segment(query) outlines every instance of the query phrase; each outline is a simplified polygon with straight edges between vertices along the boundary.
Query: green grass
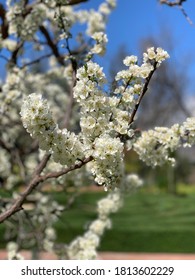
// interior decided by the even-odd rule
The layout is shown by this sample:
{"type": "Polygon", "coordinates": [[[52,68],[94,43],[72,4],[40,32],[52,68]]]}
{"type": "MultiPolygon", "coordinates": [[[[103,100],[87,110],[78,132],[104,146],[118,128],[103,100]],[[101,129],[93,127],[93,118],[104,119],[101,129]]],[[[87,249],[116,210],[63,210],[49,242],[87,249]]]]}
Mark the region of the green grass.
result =
{"type": "MultiPolygon", "coordinates": [[[[146,191],[142,191],[125,198],[125,204],[118,213],[112,215],[113,229],[107,231],[104,236],[99,250],[104,251],[145,252],[179,252],[188,253],[195,252],[195,194],[191,190],[185,195],[175,196],[164,193],[150,193],[146,191]]],[[[89,222],[96,218],[96,203],[99,198],[105,196],[105,193],[82,193],[77,199],[73,209],[64,212],[60,220],[55,224],[58,235],[58,242],[69,242],[79,234],[83,233],[89,222]]],[[[55,196],[62,205],[65,198],[62,194],[55,194],[55,196]]],[[[2,234],[3,226],[0,224],[0,245],[3,245],[2,234]]]]}

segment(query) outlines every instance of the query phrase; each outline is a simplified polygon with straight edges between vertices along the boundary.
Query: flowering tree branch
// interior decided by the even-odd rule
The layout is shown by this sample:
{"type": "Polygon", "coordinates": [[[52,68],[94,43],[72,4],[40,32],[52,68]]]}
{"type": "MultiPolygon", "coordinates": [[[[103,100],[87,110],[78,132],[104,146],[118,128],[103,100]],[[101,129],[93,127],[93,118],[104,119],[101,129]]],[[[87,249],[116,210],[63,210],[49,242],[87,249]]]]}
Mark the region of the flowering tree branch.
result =
{"type": "Polygon", "coordinates": [[[46,154],[43,158],[42,160],[35,170],[33,174],[32,179],[25,189],[19,196],[15,201],[11,207],[3,212],[0,216],[0,223],[1,223],[10,217],[17,212],[24,210],[22,206],[26,199],[33,191],[38,185],[48,179],[54,178],[58,178],[58,177],[66,174],[76,169],[80,168],[84,165],[92,160],[92,157],[87,158],[67,168],[57,172],[51,172],[44,175],[40,175],[41,173],[44,169],[51,155],[52,154],[46,154]]]}
{"type": "Polygon", "coordinates": [[[154,67],[152,71],[151,71],[146,79],[146,80],[143,87],[142,92],[141,92],[137,102],[135,105],[134,109],[130,117],[129,121],[129,125],[131,125],[133,122],[138,109],[140,105],[142,100],[146,93],[148,89],[148,86],[152,77],[154,73],[157,68],[157,62],[155,62],[153,66],[154,67]]]}

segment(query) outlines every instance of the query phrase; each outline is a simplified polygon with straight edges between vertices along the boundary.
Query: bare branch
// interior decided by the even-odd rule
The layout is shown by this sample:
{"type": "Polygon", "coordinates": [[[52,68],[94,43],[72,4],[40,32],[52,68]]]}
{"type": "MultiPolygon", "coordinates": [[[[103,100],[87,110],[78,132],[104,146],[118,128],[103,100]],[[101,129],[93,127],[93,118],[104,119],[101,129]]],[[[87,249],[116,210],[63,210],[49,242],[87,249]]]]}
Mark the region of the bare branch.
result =
{"type": "Polygon", "coordinates": [[[38,185],[48,179],[53,178],[58,178],[58,177],[66,174],[76,169],[80,168],[87,163],[93,160],[93,158],[89,157],[69,167],[57,172],[51,172],[41,176],[41,173],[45,167],[51,155],[50,154],[46,154],[43,158],[42,160],[35,170],[32,176],[33,179],[30,182],[23,193],[21,193],[18,199],[16,199],[12,206],[8,209],[3,212],[0,216],[0,223],[1,223],[13,215],[21,210],[24,210],[22,206],[26,199],[38,185]]]}
{"type": "Polygon", "coordinates": [[[42,181],[44,181],[51,178],[57,178],[70,172],[76,169],[78,169],[82,167],[84,165],[93,160],[93,156],[92,158],[91,156],[71,166],[56,172],[51,172],[46,174],[42,176],[41,177],[42,181]]]}
{"type": "Polygon", "coordinates": [[[17,45],[17,47],[13,52],[11,57],[10,62],[16,65],[17,63],[17,57],[20,50],[23,46],[25,44],[23,42],[19,42],[17,45]]]}
{"type": "Polygon", "coordinates": [[[173,6],[178,6],[184,4],[182,3],[188,0],[178,0],[171,2],[173,1],[165,0],[160,0],[161,5],[162,4],[165,4],[172,7],[173,6]]]}
{"type": "Polygon", "coordinates": [[[74,103],[73,93],[73,89],[76,84],[76,79],[77,67],[77,63],[75,59],[72,55],[72,53],[70,49],[68,39],[66,39],[66,43],[67,47],[66,47],[68,51],[71,58],[70,59],[72,67],[72,83],[70,87],[70,98],[69,103],[67,107],[67,111],[66,111],[64,127],[67,128],[69,127],[71,115],[72,115],[72,111],[74,103]]]}
{"type": "Polygon", "coordinates": [[[9,153],[11,153],[12,149],[12,147],[11,147],[6,143],[4,143],[6,142],[1,139],[0,140],[0,146],[9,153]]]}
{"type": "Polygon", "coordinates": [[[0,55],[0,58],[4,59],[6,62],[9,62],[9,59],[3,55],[0,55]]]}
{"type": "Polygon", "coordinates": [[[186,0],[178,0],[174,1],[164,0],[160,0],[160,4],[164,4],[170,6],[170,7],[177,6],[178,6],[178,7],[181,11],[186,19],[189,23],[191,25],[193,25],[193,23],[187,14],[184,8],[183,7],[182,3],[188,1],[186,0]]]}
{"type": "Polygon", "coordinates": [[[6,12],[2,4],[0,2],[0,17],[2,21],[1,28],[1,30],[2,38],[5,39],[8,37],[8,25],[6,19],[6,12]]]}
{"type": "Polygon", "coordinates": [[[88,0],[70,0],[67,5],[74,5],[79,4],[83,2],[88,2],[88,0]]]}
{"type": "Polygon", "coordinates": [[[49,33],[45,27],[44,26],[40,26],[40,30],[46,39],[48,44],[48,45],[52,51],[54,55],[59,63],[60,64],[63,66],[65,65],[63,57],[61,56],[58,49],[56,45],[53,41],[49,33]]]}
{"type": "Polygon", "coordinates": [[[36,168],[34,172],[32,177],[37,176],[39,176],[46,166],[48,161],[49,161],[49,160],[51,156],[51,154],[45,154],[42,160],[36,168]]]}
{"type": "Polygon", "coordinates": [[[43,180],[40,176],[41,171],[42,172],[46,165],[51,155],[50,154],[46,154],[43,158],[42,160],[35,170],[35,171],[32,177],[33,178],[22,194],[20,194],[19,198],[15,200],[15,201],[11,207],[3,212],[0,216],[0,223],[1,223],[8,218],[17,212],[23,209],[22,206],[28,195],[37,187],[39,183],[43,182],[43,180]]]}
{"type": "Polygon", "coordinates": [[[52,56],[52,53],[48,53],[50,54],[46,54],[32,61],[28,62],[21,66],[23,67],[20,68],[26,68],[24,67],[30,66],[34,64],[38,63],[42,60],[48,58],[52,56]]]}

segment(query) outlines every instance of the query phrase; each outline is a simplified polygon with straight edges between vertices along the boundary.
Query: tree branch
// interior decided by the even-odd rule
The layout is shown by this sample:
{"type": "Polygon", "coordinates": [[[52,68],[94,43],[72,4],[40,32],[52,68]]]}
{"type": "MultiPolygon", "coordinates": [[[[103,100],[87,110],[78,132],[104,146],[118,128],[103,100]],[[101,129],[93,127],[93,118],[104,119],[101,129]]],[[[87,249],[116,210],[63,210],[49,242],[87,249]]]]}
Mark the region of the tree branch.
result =
{"type": "Polygon", "coordinates": [[[73,94],[74,86],[76,85],[76,81],[77,65],[76,59],[72,56],[72,53],[69,46],[68,37],[66,40],[66,47],[71,58],[70,59],[72,67],[72,82],[70,88],[70,98],[69,103],[67,107],[67,110],[65,116],[65,120],[64,127],[67,128],[69,127],[71,115],[72,115],[72,111],[74,103],[74,99],[73,94]]]}
{"type": "Polygon", "coordinates": [[[186,0],[177,0],[173,2],[172,2],[168,0],[160,0],[161,5],[162,4],[165,4],[172,7],[173,6],[178,6],[184,4],[182,3],[188,1],[186,0]]]}
{"type": "Polygon", "coordinates": [[[164,4],[167,5],[171,7],[175,6],[179,6],[178,7],[181,11],[186,19],[189,23],[191,26],[193,23],[187,14],[184,8],[183,7],[182,3],[188,1],[186,0],[176,0],[172,2],[173,1],[165,0],[160,0],[160,4],[164,4]]]}
{"type": "Polygon", "coordinates": [[[72,171],[80,168],[84,165],[93,160],[93,158],[91,155],[90,157],[86,158],[78,163],[71,165],[71,166],[56,172],[51,172],[44,175],[39,178],[43,179],[41,180],[44,181],[48,179],[55,178],[57,178],[68,173],[72,171]]]}
{"type": "Polygon", "coordinates": [[[6,12],[2,4],[0,2],[0,18],[2,19],[1,30],[2,38],[5,39],[8,37],[8,25],[6,19],[6,12]]]}
{"type": "Polygon", "coordinates": [[[49,32],[47,30],[44,26],[40,26],[40,30],[42,34],[43,34],[47,41],[48,45],[52,51],[54,55],[59,63],[60,64],[63,66],[65,65],[63,57],[61,56],[57,47],[54,43],[50,36],[49,32]]]}
{"type": "Polygon", "coordinates": [[[31,181],[26,188],[24,192],[20,194],[19,198],[17,198],[11,207],[3,212],[0,216],[0,223],[1,223],[10,217],[17,212],[18,212],[23,209],[22,205],[28,196],[38,185],[48,179],[53,178],[58,178],[58,177],[66,174],[73,170],[81,168],[84,165],[89,162],[93,160],[93,158],[89,157],[80,162],[75,164],[60,171],[56,172],[51,172],[41,176],[40,174],[44,169],[51,155],[52,154],[46,154],[43,158],[42,160],[35,170],[32,176],[33,179],[31,181]]]}
{"type": "Polygon", "coordinates": [[[43,180],[40,175],[41,171],[42,172],[46,165],[51,155],[50,154],[46,154],[43,158],[42,160],[35,170],[32,177],[33,178],[26,188],[24,192],[21,194],[20,194],[19,198],[15,200],[14,204],[8,209],[3,212],[0,216],[0,223],[1,223],[8,218],[17,212],[23,209],[22,206],[27,197],[36,187],[41,182],[43,182],[43,180]]]}
{"type": "Polygon", "coordinates": [[[25,44],[23,42],[19,42],[16,49],[14,50],[11,57],[10,62],[16,65],[17,65],[17,57],[20,50],[23,46],[25,44]]]}
{"type": "Polygon", "coordinates": [[[26,68],[24,67],[30,66],[34,64],[42,62],[40,61],[47,58],[48,58],[52,56],[52,53],[48,53],[50,54],[46,54],[32,61],[28,62],[21,66],[23,67],[20,68],[26,68]]]}
{"type": "Polygon", "coordinates": [[[70,0],[67,5],[74,5],[79,4],[83,2],[88,2],[88,0],[70,0]]]}
{"type": "Polygon", "coordinates": [[[155,62],[153,66],[154,66],[154,68],[150,73],[148,77],[147,77],[141,93],[140,94],[140,95],[132,113],[129,120],[129,124],[130,126],[133,122],[138,109],[142,100],[148,89],[148,86],[151,79],[154,73],[157,68],[157,62],[155,62]]]}

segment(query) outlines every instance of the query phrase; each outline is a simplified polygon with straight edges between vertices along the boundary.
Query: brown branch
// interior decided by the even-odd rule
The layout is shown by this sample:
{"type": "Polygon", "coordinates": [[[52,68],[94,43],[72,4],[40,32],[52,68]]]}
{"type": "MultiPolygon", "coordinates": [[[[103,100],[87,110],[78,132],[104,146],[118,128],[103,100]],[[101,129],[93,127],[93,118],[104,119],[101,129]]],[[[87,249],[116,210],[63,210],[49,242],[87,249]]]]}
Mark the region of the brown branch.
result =
{"type": "Polygon", "coordinates": [[[42,34],[43,34],[47,41],[48,45],[52,51],[54,55],[59,63],[60,64],[63,66],[65,65],[63,57],[61,56],[58,49],[56,45],[53,41],[49,33],[45,27],[43,26],[41,26],[39,27],[42,34]]]}
{"type": "Polygon", "coordinates": [[[184,4],[182,3],[188,0],[177,0],[173,2],[172,2],[168,0],[160,0],[161,5],[162,4],[165,4],[172,7],[173,6],[178,6],[184,4]]]}
{"type": "Polygon", "coordinates": [[[43,158],[42,160],[35,170],[35,171],[32,177],[34,177],[33,178],[26,188],[24,192],[20,194],[19,198],[15,200],[15,201],[11,207],[3,212],[0,216],[0,223],[1,223],[11,216],[17,212],[18,212],[23,209],[22,206],[27,197],[36,187],[39,183],[43,182],[41,177],[40,174],[45,167],[51,155],[50,154],[46,154],[43,158]]]}
{"type": "Polygon", "coordinates": [[[7,144],[6,142],[1,139],[0,140],[0,146],[9,153],[13,152],[12,151],[12,147],[7,144]]]}
{"type": "Polygon", "coordinates": [[[0,18],[2,19],[1,30],[2,38],[5,39],[8,37],[8,25],[6,19],[6,12],[2,4],[0,4],[0,18]]]}
{"type": "Polygon", "coordinates": [[[41,176],[41,173],[45,167],[51,155],[52,154],[46,154],[43,158],[42,160],[35,170],[32,176],[33,179],[30,182],[23,193],[20,194],[20,195],[15,201],[11,207],[3,212],[0,216],[0,223],[1,223],[16,213],[23,209],[23,207],[22,206],[26,199],[33,191],[38,185],[48,179],[53,178],[58,178],[58,177],[66,174],[76,169],[78,169],[93,159],[92,157],[89,157],[80,162],[75,164],[60,171],[56,172],[51,172],[41,176]]]}
{"type": "Polygon", "coordinates": [[[23,67],[20,68],[26,68],[24,67],[30,66],[34,64],[42,62],[41,61],[41,60],[51,57],[52,53],[51,53],[44,55],[32,61],[28,62],[21,66],[23,67]]]}
{"type": "Polygon", "coordinates": [[[75,84],[76,86],[76,82],[77,64],[76,60],[72,55],[72,53],[70,49],[68,39],[66,39],[66,47],[71,58],[70,59],[72,67],[72,82],[70,88],[70,97],[69,104],[68,104],[66,112],[65,117],[64,127],[67,128],[69,127],[71,117],[72,113],[72,111],[74,104],[74,100],[73,93],[75,84]]]}
{"type": "Polygon", "coordinates": [[[154,68],[150,73],[146,79],[145,83],[143,87],[142,92],[141,92],[137,102],[135,105],[134,109],[130,117],[129,121],[129,125],[131,125],[133,122],[138,109],[142,100],[148,89],[148,86],[151,79],[154,73],[157,68],[157,62],[155,62],[153,66],[154,68]]]}
{"type": "Polygon", "coordinates": [[[4,59],[6,62],[9,62],[9,59],[3,55],[0,55],[0,58],[4,59]]]}
{"type": "Polygon", "coordinates": [[[88,2],[88,0],[71,0],[66,4],[69,5],[74,5],[79,4],[83,2],[88,2]]]}
{"type": "Polygon", "coordinates": [[[16,49],[14,50],[11,57],[10,62],[16,65],[17,65],[17,57],[20,50],[23,46],[24,44],[24,42],[19,42],[16,49]]]}
{"type": "Polygon", "coordinates": [[[175,6],[179,6],[178,7],[181,11],[186,19],[189,23],[190,24],[192,25],[193,23],[187,14],[184,8],[183,7],[182,3],[188,1],[186,0],[178,0],[171,2],[173,1],[165,0],[160,0],[160,4],[164,4],[169,6],[171,7],[175,6]]]}
{"type": "Polygon", "coordinates": [[[70,172],[76,169],[78,169],[82,167],[84,165],[93,160],[93,157],[91,156],[87,158],[86,158],[78,163],[71,165],[71,166],[56,172],[51,172],[46,174],[40,177],[44,181],[48,179],[55,178],[57,178],[70,172]]]}

